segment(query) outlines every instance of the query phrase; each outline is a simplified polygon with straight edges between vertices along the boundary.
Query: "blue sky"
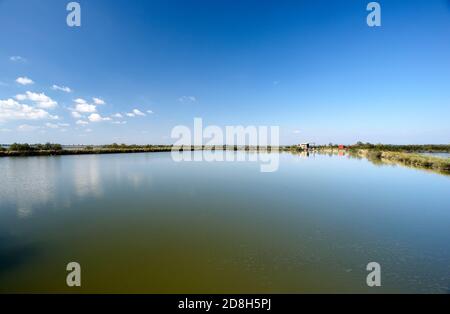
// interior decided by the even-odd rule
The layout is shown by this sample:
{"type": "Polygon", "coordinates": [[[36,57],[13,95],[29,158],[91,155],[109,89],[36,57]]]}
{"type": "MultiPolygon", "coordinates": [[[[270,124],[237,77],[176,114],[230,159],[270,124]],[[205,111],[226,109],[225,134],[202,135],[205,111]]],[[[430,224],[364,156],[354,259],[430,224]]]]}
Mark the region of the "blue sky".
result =
{"type": "Polygon", "coordinates": [[[282,145],[307,141],[322,143],[353,143],[359,140],[364,141],[402,144],[411,143],[450,143],[450,2],[446,0],[414,1],[379,1],[382,9],[382,27],[370,29],[366,23],[368,1],[349,0],[297,1],[198,1],[80,0],[83,24],[79,29],[66,26],[66,0],[0,0],[0,143],[23,142],[56,142],[65,144],[142,143],[171,143],[170,133],[173,127],[180,124],[192,126],[194,117],[202,117],[205,125],[280,125],[282,145]]]}

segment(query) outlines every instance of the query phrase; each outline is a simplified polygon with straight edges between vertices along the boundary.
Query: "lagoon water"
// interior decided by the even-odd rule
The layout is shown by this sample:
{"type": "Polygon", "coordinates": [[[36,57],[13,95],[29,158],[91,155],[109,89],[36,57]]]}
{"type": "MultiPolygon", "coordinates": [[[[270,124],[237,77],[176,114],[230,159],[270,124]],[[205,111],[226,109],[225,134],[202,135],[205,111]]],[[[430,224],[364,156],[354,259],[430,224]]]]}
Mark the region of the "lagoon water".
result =
{"type": "Polygon", "coordinates": [[[450,153],[440,152],[433,152],[429,153],[422,153],[422,155],[437,157],[444,158],[450,158],[450,153]]]}
{"type": "Polygon", "coordinates": [[[394,292],[450,293],[450,177],[430,172],[397,166],[375,165],[364,159],[353,159],[343,156],[318,155],[306,157],[284,153],[280,154],[280,169],[272,173],[261,173],[258,162],[173,162],[170,153],[128,154],[10,158],[0,158],[0,292],[72,292],[215,293],[394,292]],[[82,272],[82,288],[66,287],[66,265],[73,261],[80,263],[82,272]],[[374,261],[381,265],[382,287],[370,288],[366,285],[366,264],[374,261]]]}

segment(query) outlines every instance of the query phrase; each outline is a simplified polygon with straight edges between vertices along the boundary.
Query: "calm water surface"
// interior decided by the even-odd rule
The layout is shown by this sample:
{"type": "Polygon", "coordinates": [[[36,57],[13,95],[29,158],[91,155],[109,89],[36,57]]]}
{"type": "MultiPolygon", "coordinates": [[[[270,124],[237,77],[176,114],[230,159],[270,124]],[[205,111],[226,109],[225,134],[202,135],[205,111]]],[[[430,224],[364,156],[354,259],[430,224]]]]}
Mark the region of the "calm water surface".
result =
{"type": "Polygon", "coordinates": [[[214,293],[303,292],[412,292],[449,293],[450,287],[450,177],[409,168],[374,165],[366,160],[324,155],[305,157],[281,153],[279,172],[261,174],[258,163],[244,162],[173,162],[170,153],[133,154],[8,158],[0,158],[0,292],[60,292],[75,291],[65,286],[66,264],[72,261],[80,262],[82,270],[82,292],[214,293]],[[366,264],[374,260],[382,266],[382,288],[366,287],[366,264]]]}
{"type": "Polygon", "coordinates": [[[450,153],[433,152],[428,152],[426,153],[422,153],[422,155],[426,155],[431,156],[443,158],[450,158],[450,153]]]}

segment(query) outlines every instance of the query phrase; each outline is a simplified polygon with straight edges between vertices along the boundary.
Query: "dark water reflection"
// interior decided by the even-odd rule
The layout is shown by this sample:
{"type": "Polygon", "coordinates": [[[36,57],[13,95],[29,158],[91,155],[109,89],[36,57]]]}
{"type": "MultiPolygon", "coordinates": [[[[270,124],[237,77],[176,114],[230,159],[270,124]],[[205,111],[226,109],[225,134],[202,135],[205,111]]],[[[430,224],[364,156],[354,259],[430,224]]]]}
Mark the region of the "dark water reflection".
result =
{"type": "Polygon", "coordinates": [[[450,281],[450,180],[446,176],[400,167],[377,167],[366,160],[350,159],[345,156],[321,155],[300,156],[281,154],[279,172],[261,174],[258,163],[242,162],[188,162],[174,163],[169,153],[10,158],[0,158],[0,169],[3,179],[0,189],[0,292],[63,292],[71,290],[65,286],[65,267],[68,262],[77,261],[82,265],[82,291],[89,292],[341,292],[448,292],[450,281]],[[382,287],[374,290],[366,286],[366,264],[372,260],[382,265],[382,287]]]}

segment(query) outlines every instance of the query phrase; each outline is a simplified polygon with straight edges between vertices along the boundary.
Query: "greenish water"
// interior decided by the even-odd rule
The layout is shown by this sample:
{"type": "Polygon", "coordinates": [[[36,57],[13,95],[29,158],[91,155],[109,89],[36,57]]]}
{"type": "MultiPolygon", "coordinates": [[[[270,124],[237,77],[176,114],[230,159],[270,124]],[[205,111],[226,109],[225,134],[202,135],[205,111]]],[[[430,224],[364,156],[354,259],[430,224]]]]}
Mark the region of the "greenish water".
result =
{"type": "Polygon", "coordinates": [[[77,292],[224,293],[379,292],[410,292],[449,293],[450,286],[450,177],[409,168],[375,165],[363,159],[350,159],[344,156],[315,155],[308,158],[281,153],[279,171],[261,174],[258,162],[173,162],[170,153],[133,154],[11,158],[0,158],[0,292],[77,292]],[[80,263],[82,270],[82,288],[66,287],[66,264],[73,261],[80,263]],[[366,264],[373,261],[379,262],[382,272],[382,288],[369,288],[366,284],[366,264]]]}

